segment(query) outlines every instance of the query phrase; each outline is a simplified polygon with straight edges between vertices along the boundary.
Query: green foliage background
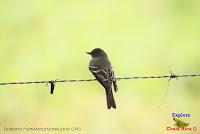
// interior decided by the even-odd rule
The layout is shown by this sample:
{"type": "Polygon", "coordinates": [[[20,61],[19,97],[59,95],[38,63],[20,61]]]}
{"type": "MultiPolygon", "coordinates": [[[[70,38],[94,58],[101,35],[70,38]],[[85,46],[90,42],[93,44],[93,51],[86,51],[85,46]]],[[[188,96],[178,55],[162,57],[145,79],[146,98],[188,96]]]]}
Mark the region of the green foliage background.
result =
{"type": "MultiPolygon", "coordinates": [[[[199,55],[200,43],[200,2],[197,0],[54,0],[50,1],[46,0],[0,0],[0,70],[0,81],[4,82],[15,81],[49,80],[60,79],[81,79],[94,78],[88,70],[88,65],[90,57],[84,53],[98,47],[103,48],[108,54],[114,69],[118,77],[133,76],[159,75],[168,74],[170,69],[176,73],[200,73],[200,53],[199,55]]],[[[62,83],[56,84],[55,94],[49,95],[49,88],[43,84],[21,85],[14,85],[0,86],[0,119],[1,133],[11,133],[10,131],[3,131],[4,127],[71,127],[76,126],[81,127],[81,131],[57,132],[58,133],[99,134],[113,133],[118,134],[158,134],[171,133],[165,130],[167,126],[173,126],[174,123],[171,117],[171,112],[184,113],[190,113],[191,117],[185,120],[192,126],[200,126],[200,102],[200,78],[181,78],[178,80],[170,80],[169,91],[165,100],[158,112],[157,109],[165,92],[167,85],[167,79],[139,80],[122,80],[118,82],[119,90],[115,97],[117,105],[117,110],[107,110],[104,92],[103,88],[96,82],[72,83],[62,83]]],[[[52,133],[50,132],[27,132],[30,133],[52,133]]],[[[28,133],[19,131],[14,133],[28,133]]]]}

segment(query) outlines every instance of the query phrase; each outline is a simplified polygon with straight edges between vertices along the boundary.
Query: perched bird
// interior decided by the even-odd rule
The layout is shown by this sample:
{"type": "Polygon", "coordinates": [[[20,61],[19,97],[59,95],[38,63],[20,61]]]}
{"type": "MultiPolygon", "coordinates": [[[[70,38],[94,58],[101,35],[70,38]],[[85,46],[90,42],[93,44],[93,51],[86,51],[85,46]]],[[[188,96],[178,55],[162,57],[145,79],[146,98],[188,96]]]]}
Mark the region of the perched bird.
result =
{"type": "Polygon", "coordinates": [[[112,67],[107,55],[103,50],[99,48],[96,48],[91,51],[92,52],[87,52],[87,54],[91,55],[92,58],[89,64],[89,69],[95,77],[101,84],[105,89],[107,102],[107,107],[109,110],[112,106],[112,108],[116,108],[116,104],[113,95],[112,88],[112,84],[113,84],[115,92],[117,92],[118,88],[116,83],[116,79],[114,74],[114,70],[113,72],[112,67]]]}

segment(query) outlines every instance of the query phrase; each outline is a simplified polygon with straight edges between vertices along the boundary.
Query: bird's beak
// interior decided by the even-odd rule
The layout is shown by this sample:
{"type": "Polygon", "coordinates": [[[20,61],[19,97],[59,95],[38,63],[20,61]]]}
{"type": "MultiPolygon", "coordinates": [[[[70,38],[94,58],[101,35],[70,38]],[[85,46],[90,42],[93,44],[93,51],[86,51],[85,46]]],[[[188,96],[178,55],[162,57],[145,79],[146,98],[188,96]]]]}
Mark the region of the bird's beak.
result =
{"type": "Polygon", "coordinates": [[[92,54],[90,52],[85,52],[90,55],[92,54]]]}

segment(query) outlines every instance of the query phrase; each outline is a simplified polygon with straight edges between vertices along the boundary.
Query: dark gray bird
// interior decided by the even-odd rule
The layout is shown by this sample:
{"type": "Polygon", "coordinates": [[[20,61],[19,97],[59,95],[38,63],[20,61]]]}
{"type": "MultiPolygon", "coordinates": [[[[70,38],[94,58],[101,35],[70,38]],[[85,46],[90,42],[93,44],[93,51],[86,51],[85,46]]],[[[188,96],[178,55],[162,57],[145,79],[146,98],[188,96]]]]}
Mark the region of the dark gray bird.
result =
{"type": "Polygon", "coordinates": [[[99,48],[96,48],[91,51],[92,52],[86,52],[92,56],[92,58],[89,64],[89,69],[95,77],[101,84],[105,89],[107,102],[107,108],[110,109],[111,107],[116,108],[116,104],[113,95],[112,88],[112,84],[113,84],[115,92],[117,92],[118,88],[116,83],[116,79],[114,74],[114,70],[113,72],[112,67],[107,55],[103,50],[99,48]]]}

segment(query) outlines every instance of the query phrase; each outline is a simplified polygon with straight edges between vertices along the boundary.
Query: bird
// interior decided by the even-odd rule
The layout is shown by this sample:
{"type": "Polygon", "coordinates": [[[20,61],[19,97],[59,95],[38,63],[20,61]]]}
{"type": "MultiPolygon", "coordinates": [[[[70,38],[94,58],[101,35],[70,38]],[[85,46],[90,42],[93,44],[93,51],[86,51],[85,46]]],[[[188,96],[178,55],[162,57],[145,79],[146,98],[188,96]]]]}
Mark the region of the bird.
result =
{"type": "Polygon", "coordinates": [[[106,95],[107,104],[107,108],[110,109],[111,107],[115,109],[116,109],[116,105],[115,100],[113,95],[112,86],[113,85],[115,93],[116,92],[118,91],[118,87],[117,87],[115,75],[111,65],[111,63],[108,58],[107,53],[106,55],[105,51],[100,48],[96,48],[89,52],[85,52],[90,55],[91,55],[92,58],[89,63],[89,69],[91,72],[102,86],[104,87],[106,95]]]}

